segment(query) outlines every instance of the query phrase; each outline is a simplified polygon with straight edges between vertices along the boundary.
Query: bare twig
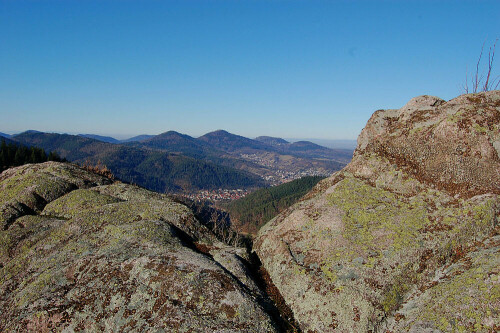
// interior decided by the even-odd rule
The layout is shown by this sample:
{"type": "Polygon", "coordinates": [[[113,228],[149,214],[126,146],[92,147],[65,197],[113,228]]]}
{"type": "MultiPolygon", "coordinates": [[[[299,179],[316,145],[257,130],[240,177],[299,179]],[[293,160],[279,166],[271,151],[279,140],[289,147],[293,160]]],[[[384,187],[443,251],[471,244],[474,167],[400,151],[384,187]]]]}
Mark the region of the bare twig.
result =
{"type": "Polygon", "coordinates": [[[493,67],[493,60],[494,62],[496,44],[498,40],[499,39],[497,39],[492,47],[489,48],[488,57],[488,70],[485,82],[483,87],[483,91],[489,91],[490,89],[489,83],[492,69],[493,67]]]}
{"type": "Polygon", "coordinates": [[[496,45],[498,38],[493,45],[489,47],[488,54],[487,68],[485,70],[486,74],[480,72],[482,56],[484,52],[484,48],[486,41],[482,45],[478,60],[476,64],[476,68],[475,73],[469,74],[466,68],[466,75],[465,82],[462,86],[463,91],[467,94],[471,92],[473,93],[477,93],[481,91],[485,92],[492,90],[496,90],[500,84],[500,75],[492,79],[496,45]],[[469,79],[471,85],[469,88],[469,79]]]}
{"type": "Polygon", "coordinates": [[[476,65],[475,79],[473,83],[473,93],[477,93],[478,92],[478,88],[482,79],[483,75],[478,79],[479,72],[479,68],[483,52],[485,42],[483,42],[483,46],[482,44],[480,55],[476,65]]]}

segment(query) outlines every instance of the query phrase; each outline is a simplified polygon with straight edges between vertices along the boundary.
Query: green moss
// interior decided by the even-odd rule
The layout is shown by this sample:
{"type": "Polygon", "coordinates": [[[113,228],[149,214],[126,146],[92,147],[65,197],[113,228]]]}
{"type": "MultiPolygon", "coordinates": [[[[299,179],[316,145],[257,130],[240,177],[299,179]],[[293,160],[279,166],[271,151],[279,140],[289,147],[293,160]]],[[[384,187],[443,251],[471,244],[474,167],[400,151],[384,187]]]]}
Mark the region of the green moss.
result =
{"type": "Polygon", "coordinates": [[[429,278],[428,272],[450,259],[458,246],[466,247],[487,234],[494,225],[495,217],[496,197],[482,197],[467,201],[459,200],[449,204],[452,200],[445,195],[434,190],[421,191],[416,195],[410,197],[394,193],[387,190],[369,185],[358,179],[351,177],[347,177],[336,185],[335,190],[327,196],[330,204],[336,206],[341,212],[343,226],[341,233],[346,245],[338,246],[321,268],[326,279],[333,282],[341,274],[330,269],[336,265],[355,270],[359,276],[370,277],[375,276],[374,285],[358,286],[369,291],[372,300],[376,300],[386,313],[392,312],[401,305],[410,289],[429,278]],[[372,287],[377,284],[381,286],[380,291],[372,287]],[[383,274],[375,273],[383,270],[383,274]]]}
{"type": "Polygon", "coordinates": [[[53,232],[61,236],[61,227],[62,221],[45,217],[33,216],[25,216],[18,219],[17,222],[25,226],[23,228],[18,225],[11,226],[8,231],[0,231],[2,241],[0,249],[5,258],[10,257],[5,262],[4,271],[6,275],[0,275],[0,284],[1,284],[23,271],[31,265],[32,261],[37,262],[37,256],[41,251],[40,249],[44,247],[51,247],[53,244],[53,239],[50,240],[45,238],[53,232]]]}
{"type": "Polygon", "coordinates": [[[0,231],[0,257],[4,257],[8,256],[8,252],[11,247],[12,247],[14,240],[13,240],[11,235],[8,233],[4,231],[0,231]]]}
{"type": "Polygon", "coordinates": [[[495,217],[495,212],[494,208],[496,199],[492,198],[491,199],[487,201],[482,204],[476,205],[472,208],[472,211],[474,215],[474,219],[477,224],[489,224],[494,221],[495,217]]]}
{"type": "Polygon", "coordinates": [[[98,229],[106,225],[111,224],[118,225],[123,224],[134,223],[143,220],[154,220],[168,222],[176,220],[177,216],[176,212],[172,211],[168,205],[161,201],[155,200],[148,200],[150,201],[124,202],[113,203],[83,211],[76,215],[74,219],[80,226],[92,229],[98,229]]]}
{"type": "Polygon", "coordinates": [[[415,127],[410,130],[409,134],[412,135],[413,135],[423,130],[425,128],[422,126],[420,127],[415,127]]]}
{"type": "Polygon", "coordinates": [[[397,309],[404,299],[405,294],[410,288],[407,284],[401,281],[396,281],[390,288],[388,292],[385,293],[381,304],[385,312],[388,313],[393,311],[397,309]]]}
{"type": "Polygon", "coordinates": [[[484,134],[488,132],[488,128],[480,126],[479,124],[475,123],[473,125],[473,129],[478,133],[484,134]]]}
{"type": "Polygon", "coordinates": [[[84,210],[122,201],[122,200],[90,190],[82,189],[78,189],[48,204],[43,210],[43,214],[54,216],[59,216],[67,218],[71,218],[76,215],[80,214],[84,210]]]}
{"type": "Polygon", "coordinates": [[[464,115],[466,111],[467,110],[461,110],[453,114],[448,115],[447,120],[449,122],[454,124],[458,122],[462,117],[462,115],[464,115]]]}
{"type": "Polygon", "coordinates": [[[337,275],[332,269],[332,264],[330,263],[326,263],[322,265],[320,265],[320,268],[327,280],[333,283],[335,283],[337,280],[337,275]]]}
{"type": "Polygon", "coordinates": [[[425,202],[421,200],[416,200],[409,202],[402,197],[388,191],[368,185],[355,178],[346,178],[337,185],[335,191],[328,196],[330,203],[340,208],[344,213],[343,218],[344,226],[343,237],[363,250],[378,249],[386,248],[388,241],[392,246],[393,251],[397,251],[414,244],[418,231],[429,223],[426,212],[425,202]]]}
{"type": "Polygon", "coordinates": [[[493,329],[492,324],[500,320],[498,312],[498,302],[500,298],[500,285],[494,282],[498,277],[500,264],[498,254],[483,252],[480,256],[476,255],[472,262],[472,267],[469,269],[459,266],[450,272],[451,279],[445,280],[429,290],[426,296],[427,302],[417,318],[424,320],[430,320],[440,329],[444,332],[464,331],[483,332],[488,332],[493,329]]]}
{"type": "Polygon", "coordinates": [[[33,197],[32,193],[37,193],[42,198],[47,201],[53,200],[59,196],[70,191],[72,185],[56,177],[43,173],[33,173],[31,174],[11,177],[3,181],[0,188],[0,205],[8,202],[12,200],[18,201],[24,203],[31,208],[36,208],[36,198],[33,197]]]}
{"type": "Polygon", "coordinates": [[[41,292],[53,283],[54,276],[49,268],[45,271],[40,273],[32,282],[25,286],[22,291],[17,297],[17,306],[21,308],[25,307],[28,304],[32,302],[35,298],[39,296],[41,292]]]}

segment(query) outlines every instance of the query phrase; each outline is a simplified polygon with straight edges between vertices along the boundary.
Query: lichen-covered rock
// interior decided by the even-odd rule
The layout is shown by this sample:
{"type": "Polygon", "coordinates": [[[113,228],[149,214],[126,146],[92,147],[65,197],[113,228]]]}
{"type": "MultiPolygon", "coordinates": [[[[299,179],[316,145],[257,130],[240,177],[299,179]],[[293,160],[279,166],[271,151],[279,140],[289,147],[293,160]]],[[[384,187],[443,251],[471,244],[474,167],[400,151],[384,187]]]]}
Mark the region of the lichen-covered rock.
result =
{"type": "Polygon", "coordinates": [[[123,201],[118,198],[107,195],[103,195],[96,191],[91,191],[84,189],[77,189],[46,205],[43,210],[43,215],[56,216],[68,219],[72,218],[78,215],[83,211],[88,209],[92,209],[96,207],[118,202],[123,201]]]}
{"type": "Polygon", "coordinates": [[[134,211],[145,213],[148,211],[154,214],[161,220],[167,221],[180,229],[195,241],[202,241],[208,243],[218,242],[213,233],[209,231],[207,227],[201,224],[193,216],[193,212],[184,205],[172,201],[167,195],[154,192],[135,186],[131,186],[120,182],[116,182],[108,186],[102,186],[94,187],[92,190],[96,191],[103,195],[112,197],[127,201],[133,200],[138,205],[142,205],[144,208],[151,207],[145,210],[138,209],[134,211]]]}
{"type": "Polygon", "coordinates": [[[0,175],[0,206],[17,201],[30,209],[13,215],[0,233],[0,332],[78,332],[275,332],[276,328],[271,318],[257,300],[260,295],[249,288],[210,256],[197,251],[196,244],[212,245],[216,238],[195,219],[189,209],[163,195],[155,194],[131,185],[116,183],[68,164],[46,163],[10,169],[0,175]],[[36,194],[44,199],[35,205],[29,200],[36,194]]]}
{"type": "Polygon", "coordinates": [[[500,194],[500,173],[499,169],[500,157],[500,91],[463,95],[448,102],[429,96],[421,96],[413,99],[399,110],[380,110],[375,112],[360,135],[354,159],[347,169],[356,176],[369,180],[377,179],[377,175],[370,175],[371,166],[365,166],[370,159],[376,156],[382,158],[416,179],[453,195],[468,197],[483,193],[491,193],[500,194]]]}
{"type": "Polygon", "coordinates": [[[500,283],[499,279],[500,269],[500,236],[497,235],[478,243],[459,259],[440,268],[437,272],[434,279],[409,295],[406,302],[388,322],[386,326],[390,332],[402,332],[406,331],[415,332],[444,332],[448,331],[459,332],[487,331],[492,332],[500,330],[498,315],[500,307],[500,283]]]}
{"type": "Polygon", "coordinates": [[[375,112],[360,135],[352,162],[343,170],[321,182],[303,200],[268,223],[260,230],[254,248],[274,283],[290,307],[304,332],[397,332],[406,331],[417,332],[494,331],[500,327],[498,276],[499,253],[497,236],[500,213],[500,91],[465,95],[447,102],[435,97],[426,96],[416,97],[400,110],[380,110],[375,112]]]}
{"type": "Polygon", "coordinates": [[[86,172],[75,165],[48,162],[41,164],[30,164],[15,168],[9,169],[0,174],[0,223],[4,230],[18,217],[39,212],[44,208],[46,204],[75,189],[80,188],[86,188],[98,185],[102,185],[112,183],[109,179],[98,175],[86,172]]]}

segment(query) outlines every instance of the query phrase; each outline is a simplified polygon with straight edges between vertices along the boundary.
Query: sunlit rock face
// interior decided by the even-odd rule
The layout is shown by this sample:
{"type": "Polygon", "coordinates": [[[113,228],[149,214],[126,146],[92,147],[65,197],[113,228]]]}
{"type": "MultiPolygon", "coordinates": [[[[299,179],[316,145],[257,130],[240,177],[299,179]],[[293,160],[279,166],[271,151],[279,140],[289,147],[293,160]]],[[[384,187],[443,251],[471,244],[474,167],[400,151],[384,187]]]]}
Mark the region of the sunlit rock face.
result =
{"type": "Polygon", "coordinates": [[[257,301],[259,292],[251,281],[242,282],[210,256],[197,251],[197,247],[216,248],[216,238],[208,229],[197,221],[189,209],[165,196],[130,185],[112,181],[69,164],[49,162],[10,169],[0,175],[0,207],[2,227],[0,231],[0,332],[78,332],[276,332],[273,322],[257,301]]]}
{"type": "Polygon", "coordinates": [[[375,112],[358,138],[358,145],[352,161],[347,167],[321,182],[300,202],[269,222],[261,229],[253,247],[275,284],[290,307],[304,332],[491,332],[499,329],[500,287],[500,240],[498,223],[500,216],[500,90],[484,93],[464,95],[447,102],[436,97],[422,96],[414,98],[399,110],[380,110],[375,112]]]}

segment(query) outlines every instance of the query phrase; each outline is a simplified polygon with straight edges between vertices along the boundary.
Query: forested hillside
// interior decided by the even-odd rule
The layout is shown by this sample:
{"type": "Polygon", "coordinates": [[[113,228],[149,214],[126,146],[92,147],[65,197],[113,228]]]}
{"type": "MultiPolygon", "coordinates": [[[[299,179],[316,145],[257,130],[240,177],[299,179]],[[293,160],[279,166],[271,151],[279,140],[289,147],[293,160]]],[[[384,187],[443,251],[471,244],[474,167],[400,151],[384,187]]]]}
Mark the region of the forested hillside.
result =
{"type": "Polygon", "coordinates": [[[259,187],[264,185],[263,180],[257,176],[247,172],[178,154],[174,154],[151,149],[107,143],[86,137],[63,134],[34,132],[30,131],[17,135],[13,139],[26,145],[38,146],[48,150],[56,151],[61,156],[73,162],[81,164],[88,162],[95,165],[99,162],[108,167],[117,178],[127,182],[134,183],[154,191],[163,192],[179,192],[194,191],[202,189],[253,187],[259,187]]]}
{"type": "Polygon", "coordinates": [[[0,149],[0,172],[10,167],[23,165],[29,163],[39,163],[49,161],[62,161],[58,154],[53,152],[46,153],[44,149],[35,147],[27,147],[22,145],[18,145],[9,140],[8,145],[5,139],[2,139],[0,149]]]}
{"type": "MultiPolygon", "coordinates": [[[[279,184],[286,180],[296,179],[302,176],[328,175],[342,168],[345,164],[336,160],[336,156],[343,161],[348,159],[332,150],[312,144],[303,144],[299,150],[300,155],[307,151],[313,155],[320,151],[325,154],[319,158],[294,156],[288,152],[279,152],[278,149],[268,144],[222,131],[211,132],[197,139],[184,134],[170,131],[139,142],[132,142],[124,144],[111,143],[96,139],[96,135],[74,135],[28,131],[11,137],[11,139],[24,145],[41,147],[47,151],[55,151],[62,157],[79,164],[86,163],[96,164],[100,162],[108,167],[117,178],[140,185],[154,191],[182,193],[222,188],[227,189],[234,189],[238,188],[253,189],[272,184],[279,184]]],[[[290,148],[296,144],[289,144],[290,148]]]]}
{"type": "Polygon", "coordinates": [[[256,234],[261,226],[285,209],[289,207],[296,202],[316,185],[321,180],[325,178],[320,176],[308,176],[277,186],[261,189],[241,199],[232,202],[226,207],[231,216],[232,223],[238,226],[241,231],[256,234]]]}

